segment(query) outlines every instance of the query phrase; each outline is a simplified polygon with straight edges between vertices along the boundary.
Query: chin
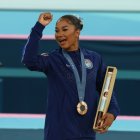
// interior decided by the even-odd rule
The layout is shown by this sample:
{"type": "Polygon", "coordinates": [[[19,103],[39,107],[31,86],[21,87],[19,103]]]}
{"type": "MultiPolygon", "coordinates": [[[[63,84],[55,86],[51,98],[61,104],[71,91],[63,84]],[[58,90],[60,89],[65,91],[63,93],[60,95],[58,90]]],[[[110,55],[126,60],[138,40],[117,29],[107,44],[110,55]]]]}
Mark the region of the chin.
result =
{"type": "Polygon", "coordinates": [[[62,49],[69,50],[70,48],[71,47],[65,46],[60,46],[62,49]]]}

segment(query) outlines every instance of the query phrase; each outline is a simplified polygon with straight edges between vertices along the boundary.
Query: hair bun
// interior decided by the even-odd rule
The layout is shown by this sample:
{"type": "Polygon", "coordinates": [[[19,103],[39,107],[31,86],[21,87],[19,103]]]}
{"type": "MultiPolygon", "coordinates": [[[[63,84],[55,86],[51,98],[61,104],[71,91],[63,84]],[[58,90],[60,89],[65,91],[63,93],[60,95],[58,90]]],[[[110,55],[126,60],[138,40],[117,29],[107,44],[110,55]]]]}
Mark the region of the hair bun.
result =
{"type": "Polygon", "coordinates": [[[78,27],[81,31],[83,28],[83,22],[82,18],[78,15],[74,14],[73,16],[78,20],[79,27],[78,27]]]}
{"type": "Polygon", "coordinates": [[[80,20],[80,30],[84,29],[83,28],[83,23],[81,19],[80,20]]]}

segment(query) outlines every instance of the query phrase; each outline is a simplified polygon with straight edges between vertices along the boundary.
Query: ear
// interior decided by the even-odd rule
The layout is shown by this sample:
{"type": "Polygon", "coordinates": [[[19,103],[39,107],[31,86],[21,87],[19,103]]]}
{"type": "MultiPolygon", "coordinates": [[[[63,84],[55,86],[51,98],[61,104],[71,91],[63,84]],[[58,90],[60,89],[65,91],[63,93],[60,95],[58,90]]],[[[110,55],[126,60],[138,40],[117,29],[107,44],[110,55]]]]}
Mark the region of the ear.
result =
{"type": "Polygon", "coordinates": [[[76,31],[76,37],[79,38],[80,32],[80,30],[78,28],[76,31]]]}

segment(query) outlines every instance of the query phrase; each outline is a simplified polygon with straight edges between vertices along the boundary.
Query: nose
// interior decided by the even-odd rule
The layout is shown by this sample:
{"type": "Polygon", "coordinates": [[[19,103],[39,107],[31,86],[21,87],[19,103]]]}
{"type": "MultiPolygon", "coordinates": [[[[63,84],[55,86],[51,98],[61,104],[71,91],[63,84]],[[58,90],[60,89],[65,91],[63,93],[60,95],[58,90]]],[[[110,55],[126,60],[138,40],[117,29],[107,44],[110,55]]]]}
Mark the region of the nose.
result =
{"type": "Polygon", "coordinates": [[[61,31],[57,32],[56,31],[55,36],[58,38],[65,36],[63,35],[65,34],[61,31]]]}

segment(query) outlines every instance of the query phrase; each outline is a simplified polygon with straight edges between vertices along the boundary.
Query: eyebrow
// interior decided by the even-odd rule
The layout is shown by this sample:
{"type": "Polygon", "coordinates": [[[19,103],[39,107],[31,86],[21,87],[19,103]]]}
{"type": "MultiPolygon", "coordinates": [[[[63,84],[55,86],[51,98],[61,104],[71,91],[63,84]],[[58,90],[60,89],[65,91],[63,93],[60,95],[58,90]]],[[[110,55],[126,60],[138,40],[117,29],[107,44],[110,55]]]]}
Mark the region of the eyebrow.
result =
{"type": "MultiPolygon", "coordinates": [[[[66,25],[64,26],[61,27],[63,28],[67,28],[69,26],[66,25]]],[[[55,29],[58,29],[58,27],[55,27],[55,29]]]]}
{"type": "Polygon", "coordinates": [[[61,27],[63,28],[68,27],[66,24],[65,26],[61,27]]]}

